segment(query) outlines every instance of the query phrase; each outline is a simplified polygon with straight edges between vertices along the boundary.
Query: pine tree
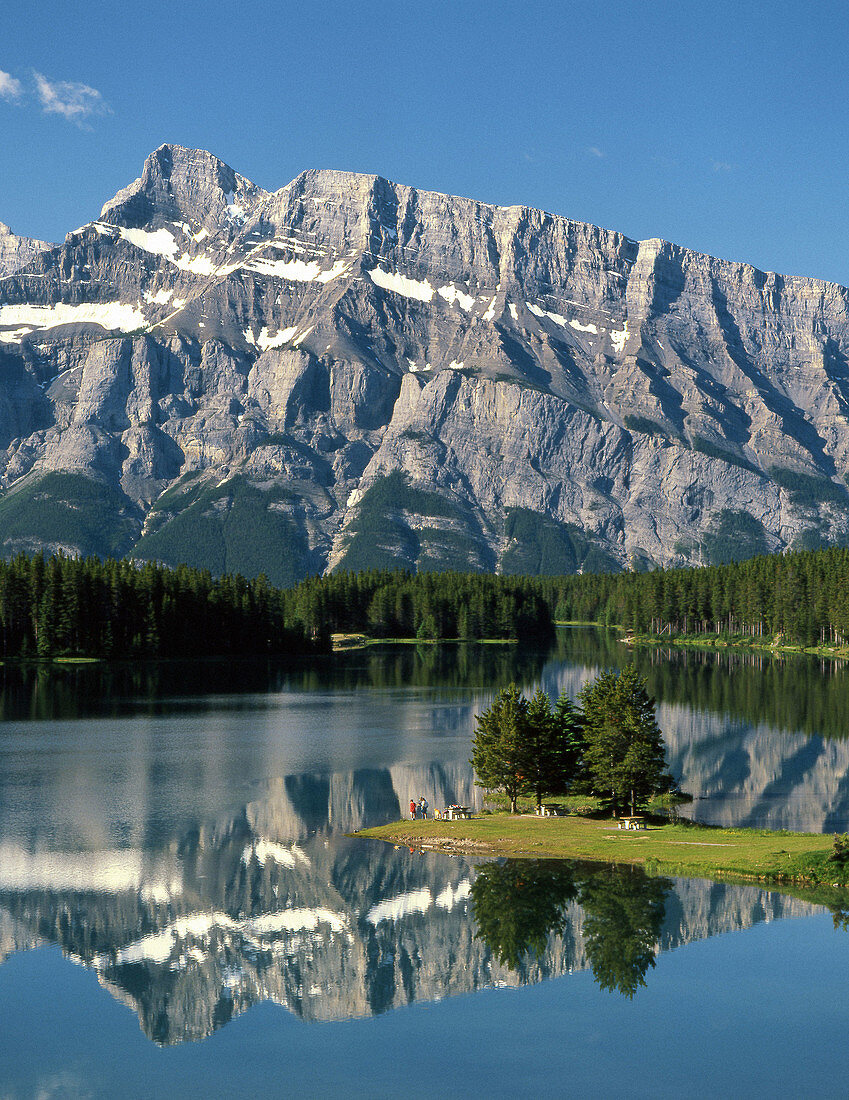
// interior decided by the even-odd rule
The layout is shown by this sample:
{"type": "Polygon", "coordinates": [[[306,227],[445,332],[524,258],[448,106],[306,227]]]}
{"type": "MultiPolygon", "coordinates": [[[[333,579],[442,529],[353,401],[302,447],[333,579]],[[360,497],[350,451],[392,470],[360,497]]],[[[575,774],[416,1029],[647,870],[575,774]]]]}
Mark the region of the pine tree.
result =
{"type": "Polygon", "coordinates": [[[525,786],[523,745],[526,733],[528,702],[512,682],[508,688],[502,689],[490,707],[476,718],[476,730],[473,742],[473,753],[470,761],[477,775],[476,784],[491,790],[503,790],[510,801],[511,813],[517,812],[517,798],[525,786]]]}
{"type": "Polygon", "coordinates": [[[655,794],[670,789],[673,781],[666,770],[664,741],[655,718],[654,701],[648,696],[645,679],[639,676],[634,666],[629,666],[620,672],[606,671],[580,692],[583,713],[585,746],[584,761],[597,791],[610,791],[614,814],[620,803],[629,801],[632,815],[637,805],[655,794]]]}

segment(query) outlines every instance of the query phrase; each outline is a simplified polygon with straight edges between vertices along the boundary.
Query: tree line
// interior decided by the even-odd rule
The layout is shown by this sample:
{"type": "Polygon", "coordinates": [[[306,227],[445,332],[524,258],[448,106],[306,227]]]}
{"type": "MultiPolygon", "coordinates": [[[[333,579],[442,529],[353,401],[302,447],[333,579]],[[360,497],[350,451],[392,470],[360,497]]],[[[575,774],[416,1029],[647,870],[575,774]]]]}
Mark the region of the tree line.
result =
{"type": "Polygon", "coordinates": [[[451,572],[414,574],[401,570],[365,570],[309,578],[288,589],[275,588],[262,576],[250,581],[232,574],[214,578],[209,571],[126,561],[21,555],[0,565],[0,653],[4,658],[25,656],[172,657],[329,651],[331,633],[357,632],[385,638],[542,639],[551,636],[553,620],[583,620],[622,625],[633,631],[660,635],[709,633],[783,639],[800,645],[845,644],[849,641],[849,547],[757,557],[747,561],[695,569],[670,569],[641,573],[530,577],[451,572]]]}
{"type": "Polygon", "coordinates": [[[286,595],[270,586],[262,577],[252,582],[232,575],[215,579],[207,572],[184,567],[171,570],[149,562],[139,565],[126,561],[21,555],[0,565],[0,654],[5,658],[72,656],[106,658],[173,658],[313,652],[321,648],[324,639],[290,617],[286,595]]]}
{"type": "Polygon", "coordinates": [[[701,568],[669,568],[643,573],[601,574],[538,579],[539,589],[556,619],[597,621],[621,625],[638,633],[744,635],[753,638],[780,638],[798,645],[842,645],[849,641],[849,547],[833,547],[822,550],[763,555],[743,561],[701,568]]]}
{"type": "Polygon", "coordinates": [[[361,632],[386,638],[546,638],[552,634],[550,609],[532,583],[522,578],[453,573],[412,575],[401,571],[376,570],[311,578],[290,589],[273,588],[263,575],[251,581],[235,574],[214,578],[210,572],[183,566],[173,569],[151,562],[22,554],[0,564],[0,658],[76,656],[120,659],[329,653],[333,632],[361,632]]]}
{"type": "Polygon", "coordinates": [[[619,672],[607,670],[579,692],[579,707],[563,692],[554,704],[541,688],[528,700],[513,683],[500,691],[490,707],[477,717],[471,762],[481,787],[504,791],[515,814],[519,795],[532,794],[539,813],[543,797],[575,793],[592,793],[608,801],[614,815],[621,806],[629,806],[632,814],[655,795],[671,790],[675,783],[667,771],[663,738],[655,718],[655,706],[646,689],[646,682],[631,665],[619,672]]]}

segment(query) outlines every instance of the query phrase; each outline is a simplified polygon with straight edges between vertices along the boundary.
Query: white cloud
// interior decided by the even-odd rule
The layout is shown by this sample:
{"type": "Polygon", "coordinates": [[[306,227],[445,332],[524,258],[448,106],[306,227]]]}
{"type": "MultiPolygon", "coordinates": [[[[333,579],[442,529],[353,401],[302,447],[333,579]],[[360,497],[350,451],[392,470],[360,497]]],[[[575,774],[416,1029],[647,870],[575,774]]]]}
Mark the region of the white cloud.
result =
{"type": "Polygon", "coordinates": [[[0,97],[9,100],[14,100],[20,98],[22,91],[22,86],[20,82],[9,74],[0,69],[0,97]]]}
{"type": "Polygon", "coordinates": [[[604,158],[605,154],[602,150],[595,146],[590,146],[587,150],[588,153],[597,158],[604,158]]]}
{"type": "Polygon", "coordinates": [[[40,73],[33,72],[38,95],[44,113],[56,113],[71,121],[81,125],[84,120],[92,116],[110,113],[110,108],[97,90],[81,83],[61,81],[50,81],[40,73]]]}
{"type": "Polygon", "coordinates": [[[711,164],[714,172],[722,172],[733,171],[734,165],[725,161],[712,160],[711,164]]]}

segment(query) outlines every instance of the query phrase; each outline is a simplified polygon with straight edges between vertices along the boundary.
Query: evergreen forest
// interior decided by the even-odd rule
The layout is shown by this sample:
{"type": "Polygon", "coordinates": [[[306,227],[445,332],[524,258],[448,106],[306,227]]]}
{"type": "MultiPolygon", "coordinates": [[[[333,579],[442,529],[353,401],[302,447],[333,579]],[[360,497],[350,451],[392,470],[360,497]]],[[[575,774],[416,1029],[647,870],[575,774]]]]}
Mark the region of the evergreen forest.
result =
{"type": "Polygon", "coordinates": [[[556,620],[588,621],[619,625],[636,633],[658,635],[742,635],[771,642],[777,638],[799,646],[844,645],[849,641],[849,547],[834,547],[820,550],[764,555],[741,561],[701,568],[671,568],[642,573],[588,574],[555,578],[536,578],[538,587],[556,620]]]}
{"type": "Polygon", "coordinates": [[[543,639],[551,636],[553,620],[617,624],[632,632],[662,636],[712,634],[811,646],[849,643],[849,548],[834,548],[763,556],[712,567],[546,577],[498,576],[473,572],[417,573],[379,569],[309,578],[289,589],[274,588],[262,575],[250,581],[236,575],[213,576],[209,571],[141,562],[20,555],[0,564],[0,658],[38,657],[163,658],[328,652],[333,633],[361,633],[377,638],[460,639],[543,639]]]}

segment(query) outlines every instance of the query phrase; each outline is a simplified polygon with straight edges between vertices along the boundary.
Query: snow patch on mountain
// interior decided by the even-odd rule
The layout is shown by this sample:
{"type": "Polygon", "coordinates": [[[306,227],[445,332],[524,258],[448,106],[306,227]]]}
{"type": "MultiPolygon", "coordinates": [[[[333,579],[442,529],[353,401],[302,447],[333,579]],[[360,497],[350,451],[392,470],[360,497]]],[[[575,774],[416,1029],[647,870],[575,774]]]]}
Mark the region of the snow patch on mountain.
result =
{"type": "MultiPolygon", "coordinates": [[[[49,306],[0,304],[0,328],[14,329],[19,335],[39,329],[49,329],[68,324],[89,323],[96,324],[109,331],[129,332],[144,327],[146,323],[145,315],[135,306],[120,302],[73,304],[59,303],[49,306]]],[[[10,342],[11,333],[0,331],[0,341],[10,342]]]]}
{"type": "Polygon", "coordinates": [[[404,297],[430,303],[434,294],[434,288],[427,280],[419,281],[391,272],[387,272],[378,267],[367,272],[369,276],[374,283],[381,288],[404,297]]]}

